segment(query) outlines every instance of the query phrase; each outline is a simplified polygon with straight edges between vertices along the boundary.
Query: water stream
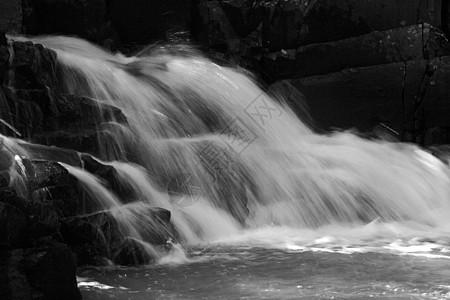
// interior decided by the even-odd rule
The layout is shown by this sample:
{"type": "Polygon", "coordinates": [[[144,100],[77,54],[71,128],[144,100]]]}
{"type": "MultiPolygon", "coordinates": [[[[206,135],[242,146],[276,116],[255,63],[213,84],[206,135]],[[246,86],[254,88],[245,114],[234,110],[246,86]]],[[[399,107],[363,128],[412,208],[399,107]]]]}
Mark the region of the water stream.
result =
{"type": "MultiPolygon", "coordinates": [[[[56,51],[62,85],[68,93],[85,96],[119,107],[126,116],[129,123],[111,131],[116,141],[99,156],[117,169],[122,180],[132,187],[139,201],[170,210],[179,239],[169,253],[155,253],[159,260],[155,265],[132,268],[87,268],[80,271],[79,283],[86,299],[153,299],[297,299],[301,298],[354,299],[374,298],[405,299],[443,299],[450,296],[450,170],[448,165],[414,145],[364,139],[349,132],[318,134],[306,126],[280,98],[270,96],[244,71],[217,65],[190,48],[183,46],[151,47],[132,57],[108,53],[82,40],[65,37],[42,37],[31,39],[56,51]]],[[[117,207],[118,211],[128,211],[117,199],[83,171],[68,167],[77,178],[82,178],[92,193],[106,199],[105,208],[117,207]]],[[[139,239],[131,224],[126,231],[139,239]]],[[[136,214],[117,214],[122,218],[131,218],[136,214]]],[[[27,38],[9,37],[20,41],[27,38]]]]}

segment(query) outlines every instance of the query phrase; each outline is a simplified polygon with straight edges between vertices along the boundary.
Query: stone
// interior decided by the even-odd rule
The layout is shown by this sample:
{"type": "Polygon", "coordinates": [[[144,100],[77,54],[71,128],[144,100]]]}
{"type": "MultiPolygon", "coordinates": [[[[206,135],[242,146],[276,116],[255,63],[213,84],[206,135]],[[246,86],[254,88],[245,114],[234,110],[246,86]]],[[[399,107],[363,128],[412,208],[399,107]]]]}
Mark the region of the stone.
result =
{"type": "MultiPolygon", "coordinates": [[[[80,37],[99,42],[109,37],[103,32],[104,27],[107,22],[107,1],[103,0],[92,0],[88,1],[72,0],[65,1],[51,0],[44,0],[31,3],[27,1],[34,13],[35,24],[30,24],[27,33],[36,35],[39,34],[54,34],[75,35],[80,37]]],[[[31,19],[28,23],[32,23],[31,19]]]]}
{"type": "Polygon", "coordinates": [[[1,203],[2,199],[0,197],[0,219],[6,221],[6,242],[10,247],[19,248],[25,246],[28,231],[28,224],[26,216],[23,211],[16,207],[8,203],[2,202],[1,203]]]}
{"type": "Polygon", "coordinates": [[[83,163],[83,168],[87,171],[96,176],[104,180],[108,184],[108,188],[114,192],[120,198],[123,203],[129,202],[136,197],[135,193],[131,186],[127,186],[120,177],[117,171],[113,166],[102,163],[90,155],[86,154],[81,154],[80,157],[83,163]]]}
{"type": "Polygon", "coordinates": [[[75,167],[82,168],[82,162],[80,158],[80,154],[76,151],[68,149],[61,148],[29,143],[19,143],[20,147],[26,150],[29,158],[33,160],[41,160],[54,161],[61,162],[75,167]]]}
{"type": "Polygon", "coordinates": [[[13,57],[12,64],[9,66],[12,70],[12,78],[9,78],[9,83],[13,82],[14,87],[18,89],[42,89],[46,87],[54,88],[57,86],[56,69],[56,52],[46,48],[39,44],[34,44],[31,42],[12,42],[13,52],[13,57]]]}
{"type": "MultiPolygon", "coordinates": [[[[356,37],[337,41],[318,44],[313,44],[299,47],[296,51],[295,58],[295,62],[291,67],[292,72],[287,76],[292,77],[304,77],[325,74],[338,71],[345,69],[414,60],[431,59],[450,54],[450,45],[446,40],[442,32],[437,29],[426,24],[423,25],[415,25],[384,31],[376,31],[356,37]]],[[[278,75],[273,73],[273,77],[286,76],[285,73],[278,75]]],[[[272,65],[278,62],[272,60],[272,65]]]]}
{"type": "MultiPolygon", "coordinates": [[[[96,264],[106,258],[120,264],[127,264],[145,263],[154,258],[146,254],[145,248],[140,248],[133,242],[126,242],[125,236],[130,235],[123,232],[127,225],[115,218],[113,212],[101,212],[67,218],[63,220],[62,234],[63,238],[71,247],[75,251],[79,265],[92,264],[96,264]],[[135,259],[136,254],[139,259],[135,259]]],[[[149,243],[153,245],[164,245],[168,239],[175,236],[170,224],[170,212],[164,209],[150,206],[143,203],[134,203],[136,204],[126,205],[116,210],[123,210],[120,215],[133,224],[134,228],[139,234],[144,243],[149,243]],[[129,215],[130,220],[123,216],[129,215]]]]}
{"type": "Polygon", "coordinates": [[[74,257],[69,248],[62,244],[54,243],[48,246],[37,248],[17,249],[10,251],[0,251],[0,298],[6,300],[27,299],[51,300],[66,299],[81,300],[81,294],[77,287],[76,276],[76,265],[74,257]]]}
{"type": "Polygon", "coordinates": [[[33,299],[55,299],[66,299],[81,300],[81,294],[77,287],[76,274],[76,260],[74,255],[68,246],[60,243],[54,243],[44,247],[24,250],[26,254],[24,260],[26,277],[32,289],[33,299]]]}
{"type": "Polygon", "coordinates": [[[450,56],[444,56],[446,57],[437,58],[430,62],[430,67],[431,75],[425,83],[426,85],[426,91],[424,92],[423,103],[423,117],[426,124],[426,128],[432,128],[437,126],[442,127],[450,127],[450,120],[449,116],[450,112],[450,56]]]}
{"type": "Polygon", "coordinates": [[[441,0],[426,1],[416,0],[382,0],[378,1],[364,0],[339,0],[333,1],[321,0],[313,1],[313,5],[305,19],[305,24],[308,29],[303,42],[305,44],[335,41],[368,33],[374,31],[379,31],[422,23],[428,23],[436,27],[441,27],[441,0]]]}
{"type": "Polygon", "coordinates": [[[126,124],[127,122],[126,117],[119,108],[90,98],[79,96],[63,94],[53,94],[50,105],[50,113],[46,117],[45,131],[64,130],[71,130],[79,128],[84,128],[88,129],[97,127],[104,122],[116,122],[126,124]]]}
{"type": "Polygon", "coordinates": [[[189,21],[189,1],[174,1],[154,0],[150,1],[144,0],[111,0],[109,3],[109,10],[112,23],[120,39],[124,43],[130,43],[147,44],[153,41],[162,40],[166,40],[171,31],[182,31],[186,29],[189,21]]]}
{"type": "Polygon", "coordinates": [[[381,122],[397,133],[402,140],[409,141],[413,138],[410,131],[414,128],[413,124],[414,114],[417,109],[416,104],[423,78],[427,71],[427,60],[418,60],[405,63],[395,63],[350,69],[346,69],[339,72],[293,80],[290,82],[306,97],[312,118],[316,123],[318,127],[328,130],[337,128],[344,129],[354,128],[364,132],[371,131],[374,126],[381,122]]]}
{"type": "Polygon", "coordinates": [[[6,300],[26,300],[33,299],[32,289],[29,283],[25,272],[24,253],[23,249],[17,249],[13,251],[0,250],[0,298],[6,300]]]}
{"type": "Polygon", "coordinates": [[[22,7],[21,0],[5,0],[0,2],[0,31],[3,31],[9,33],[17,34],[22,32],[22,7]]]}

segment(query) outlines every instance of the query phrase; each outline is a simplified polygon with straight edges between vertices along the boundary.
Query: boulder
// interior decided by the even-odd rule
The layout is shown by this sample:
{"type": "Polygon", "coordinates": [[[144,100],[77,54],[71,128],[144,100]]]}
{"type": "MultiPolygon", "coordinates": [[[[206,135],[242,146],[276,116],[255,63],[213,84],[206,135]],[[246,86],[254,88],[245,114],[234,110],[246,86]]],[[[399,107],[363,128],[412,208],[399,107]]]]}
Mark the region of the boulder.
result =
{"type": "MultiPolygon", "coordinates": [[[[23,211],[12,205],[4,202],[0,202],[0,220],[3,220],[3,226],[6,226],[6,239],[2,242],[7,244],[11,247],[15,248],[24,247],[26,240],[28,231],[28,224],[26,216],[23,211]]],[[[5,237],[1,238],[4,239],[5,237]]]]}
{"type": "Polygon", "coordinates": [[[188,25],[189,19],[189,1],[139,0],[111,0],[109,3],[109,10],[112,23],[121,41],[125,43],[132,43],[147,44],[153,41],[162,40],[166,40],[172,31],[184,31],[188,25]]]}
{"type": "Polygon", "coordinates": [[[320,75],[338,71],[344,69],[423,59],[427,60],[450,54],[450,46],[441,31],[427,24],[407,26],[385,31],[376,31],[356,37],[337,41],[302,46],[296,49],[294,54],[290,59],[281,53],[275,57],[263,56],[261,62],[264,68],[273,78],[288,77],[293,78],[320,75]]]}
{"type": "Polygon", "coordinates": [[[0,31],[17,34],[22,32],[22,5],[21,0],[5,0],[0,2],[0,31]]]}
{"type": "Polygon", "coordinates": [[[1,299],[9,300],[24,299],[47,299],[51,300],[66,299],[81,300],[81,294],[77,287],[76,276],[76,263],[73,255],[68,247],[62,244],[55,243],[48,246],[38,248],[18,249],[11,251],[0,251],[0,295],[1,299]]]}
{"type": "Polygon", "coordinates": [[[113,166],[102,163],[90,155],[86,154],[81,154],[80,157],[83,164],[83,168],[90,173],[104,180],[107,184],[109,189],[113,191],[124,203],[128,202],[136,197],[135,193],[132,188],[125,183],[121,179],[117,171],[113,166]]]}
{"type": "Polygon", "coordinates": [[[32,34],[53,34],[74,35],[98,42],[103,40],[109,38],[106,29],[108,22],[107,1],[103,0],[80,1],[80,0],[59,1],[55,0],[43,0],[41,1],[35,1],[32,5],[29,0],[25,2],[30,3],[35,15],[35,24],[28,24],[29,26],[27,33],[32,34]]]}
{"type": "Polygon", "coordinates": [[[102,257],[120,264],[127,264],[146,263],[155,258],[148,255],[146,249],[143,245],[147,243],[154,245],[160,245],[165,244],[168,239],[174,235],[170,223],[170,212],[161,208],[151,207],[142,203],[134,203],[135,207],[127,205],[117,209],[122,211],[121,216],[114,218],[114,212],[106,212],[106,211],[85,215],[70,217],[63,220],[62,234],[64,239],[76,253],[79,265],[91,264],[95,265],[102,261],[102,257]],[[139,235],[142,242],[128,240],[123,238],[131,235],[126,229],[130,223],[139,235]],[[124,217],[126,214],[129,218],[124,217]],[[131,214],[127,214],[132,210],[131,214]]]}
{"type": "Polygon", "coordinates": [[[10,84],[13,84],[14,87],[18,89],[42,89],[46,87],[55,88],[57,87],[56,68],[56,53],[49,49],[45,48],[41,45],[30,42],[13,42],[11,55],[13,55],[12,63],[9,67],[11,71],[8,79],[10,84]]]}
{"type": "Polygon", "coordinates": [[[414,128],[414,114],[417,109],[416,102],[419,95],[423,79],[428,69],[426,60],[418,60],[405,63],[393,63],[366,67],[347,69],[335,73],[292,80],[291,83],[305,95],[312,119],[317,123],[319,128],[330,129],[337,128],[344,129],[355,128],[361,131],[371,131],[373,127],[381,122],[395,132],[406,141],[411,141],[413,137],[411,132],[414,128]]]}
{"type": "Polygon", "coordinates": [[[119,108],[90,98],[79,96],[63,94],[51,94],[52,98],[48,108],[49,112],[46,116],[45,125],[45,131],[85,129],[95,128],[104,122],[116,122],[126,124],[127,122],[126,117],[119,108]]]}
{"type": "Polygon", "coordinates": [[[25,267],[25,272],[33,294],[33,299],[70,299],[77,300],[81,299],[81,294],[77,287],[76,276],[76,260],[73,254],[67,245],[56,243],[45,247],[28,249],[24,252],[26,253],[24,261],[25,267]]]}
{"type": "Polygon", "coordinates": [[[73,150],[61,148],[29,143],[19,143],[20,147],[26,150],[29,158],[33,160],[43,160],[61,162],[75,167],[82,168],[82,163],[79,153],[73,150]]]}
{"type": "Polygon", "coordinates": [[[4,249],[0,249],[0,298],[6,300],[26,300],[33,299],[32,289],[26,275],[25,266],[25,255],[23,249],[17,249],[13,251],[8,251],[4,249]]]}
{"type": "Polygon", "coordinates": [[[321,0],[311,1],[312,6],[305,18],[305,25],[307,28],[305,35],[304,44],[335,41],[368,33],[374,31],[379,31],[421,23],[428,23],[436,27],[441,27],[441,10],[443,1],[439,0],[426,1],[416,0],[382,0],[378,1],[364,0],[339,0],[333,1],[321,0]]]}

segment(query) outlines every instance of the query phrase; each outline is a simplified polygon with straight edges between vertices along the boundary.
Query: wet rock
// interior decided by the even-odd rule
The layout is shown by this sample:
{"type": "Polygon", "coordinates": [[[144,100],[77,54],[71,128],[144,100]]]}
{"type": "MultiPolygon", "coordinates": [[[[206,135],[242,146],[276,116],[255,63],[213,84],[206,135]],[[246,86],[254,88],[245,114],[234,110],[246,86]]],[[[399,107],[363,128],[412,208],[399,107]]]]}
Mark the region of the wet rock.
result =
{"type": "Polygon", "coordinates": [[[100,124],[104,122],[115,122],[127,124],[126,118],[120,109],[114,106],[106,104],[90,98],[79,96],[58,94],[52,96],[50,114],[46,115],[46,120],[45,127],[46,131],[59,130],[57,129],[72,130],[78,128],[84,128],[86,129],[95,128],[100,124]]]}
{"type": "Polygon", "coordinates": [[[76,261],[73,254],[67,245],[56,243],[45,247],[32,249],[25,251],[26,255],[24,261],[26,275],[33,294],[33,299],[81,299],[81,295],[77,287],[76,276],[76,261]]]}
{"type": "Polygon", "coordinates": [[[126,155],[121,143],[117,138],[116,130],[113,127],[112,131],[110,125],[108,129],[102,129],[103,126],[97,129],[93,128],[86,129],[72,130],[65,131],[65,130],[52,131],[39,134],[33,136],[33,142],[51,146],[55,146],[74,150],[91,154],[104,160],[116,160],[125,158],[126,155]]]}
{"type": "Polygon", "coordinates": [[[112,260],[117,264],[122,265],[126,265],[130,266],[148,264],[150,263],[155,259],[147,252],[145,244],[135,240],[129,238],[124,240],[119,246],[118,250],[113,254],[112,260]]]}
{"type": "Polygon", "coordinates": [[[144,257],[150,258],[146,253],[144,245],[148,243],[152,245],[163,245],[173,234],[170,224],[170,212],[164,209],[152,207],[141,203],[130,204],[120,208],[121,212],[114,218],[114,211],[108,212],[101,212],[68,218],[63,220],[62,234],[64,239],[76,253],[79,265],[90,264],[97,264],[103,257],[113,261],[119,264],[130,264],[138,262],[149,262],[144,257]],[[129,243],[124,241],[124,236],[128,236],[133,233],[127,233],[127,225],[132,223],[139,237],[135,236],[138,241],[137,244],[133,242],[129,243]],[[135,257],[140,257],[137,261],[135,257]]]}
{"type": "Polygon", "coordinates": [[[4,31],[10,33],[22,33],[22,6],[20,0],[5,0],[0,2],[0,31],[4,31]]]}
{"type": "Polygon", "coordinates": [[[22,157],[21,163],[25,168],[25,181],[27,193],[27,207],[29,216],[32,221],[32,227],[34,236],[41,236],[58,234],[60,223],[59,218],[76,215],[85,212],[85,209],[93,210],[98,209],[98,205],[90,202],[80,189],[78,185],[78,181],[68,173],[67,169],[56,162],[41,160],[30,160],[22,157]]]}
{"type": "Polygon", "coordinates": [[[5,170],[1,170],[3,171],[0,171],[0,188],[3,188],[8,186],[10,182],[10,179],[9,172],[5,170]]]}
{"type": "Polygon", "coordinates": [[[170,31],[184,30],[187,26],[189,15],[189,1],[173,1],[155,0],[151,1],[141,0],[111,0],[109,3],[110,14],[112,23],[116,30],[122,42],[127,43],[133,43],[147,44],[151,41],[166,39],[170,31]]]}
{"type": "Polygon", "coordinates": [[[384,0],[378,1],[362,0],[340,0],[334,1],[318,0],[312,2],[313,4],[308,14],[305,18],[305,24],[308,28],[304,43],[319,43],[339,40],[364,34],[374,31],[379,31],[426,22],[437,27],[441,27],[441,1],[437,0],[424,2],[419,0],[384,0]]]}
{"type": "Polygon", "coordinates": [[[26,12],[28,17],[24,21],[28,34],[53,34],[74,35],[97,42],[100,42],[111,37],[113,30],[108,23],[107,1],[103,0],[82,1],[76,0],[63,1],[47,0],[41,1],[26,1],[28,10],[26,12]]]}
{"type": "Polygon", "coordinates": [[[124,183],[121,179],[117,171],[113,166],[104,164],[100,162],[94,158],[90,155],[82,153],[80,157],[83,163],[83,168],[87,171],[96,176],[104,180],[108,183],[108,188],[112,190],[124,203],[128,202],[136,196],[132,188],[124,183]]]}
{"type": "MultiPolygon", "coordinates": [[[[371,33],[357,37],[333,42],[303,46],[296,50],[295,59],[295,65],[292,70],[291,77],[302,77],[325,74],[351,68],[422,59],[430,59],[441,56],[448,55],[450,51],[450,46],[440,31],[426,24],[398,28],[386,31],[375,31],[371,33]]],[[[278,63],[272,60],[272,64],[278,63]]],[[[277,77],[277,73],[272,75],[277,77]]],[[[283,77],[287,74],[281,74],[283,77]]]]}
{"type": "Polygon", "coordinates": [[[257,190],[251,176],[251,172],[241,163],[238,153],[213,142],[206,141],[195,144],[196,151],[202,167],[210,176],[209,180],[206,179],[207,185],[201,183],[200,186],[205,194],[214,201],[216,205],[225,209],[236,218],[243,223],[248,214],[247,202],[249,196],[257,197],[257,190]]]}
{"type": "Polygon", "coordinates": [[[19,249],[11,251],[0,251],[0,293],[1,299],[9,300],[22,299],[72,299],[77,300],[81,299],[81,294],[77,287],[75,271],[76,263],[73,255],[68,247],[62,244],[55,243],[48,246],[39,248],[19,249]]]}
{"type": "Polygon", "coordinates": [[[42,125],[42,133],[34,134],[32,140],[38,143],[70,149],[93,154],[109,160],[117,159],[121,157],[123,151],[117,138],[122,125],[127,123],[126,117],[119,108],[89,98],[78,96],[57,94],[52,96],[51,100],[44,114],[44,121],[42,125]]]}
{"type": "Polygon", "coordinates": [[[27,236],[27,231],[28,227],[27,220],[26,216],[23,211],[12,205],[4,202],[0,202],[0,219],[5,223],[7,223],[2,226],[6,226],[6,238],[5,242],[12,247],[15,248],[23,247],[25,244],[27,236]]]}
{"type": "Polygon", "coordinates": [[[42,160],[62,162],[72,166],[81,168],[82,164],[79,153],[73,150],[65,149],[61,148],[28,143],[19,143],[20,146],[27,151],[30,159],[35,160],[42,160]]]}
{"type": "Polygon", "coordinates": [[[43,89],[46,87],[55,88],[57,87],[56,68],[56,52],[46,48],[39,44],[34,44],[31,42],[13,42],[12,45],[13,57],[12,64],[9,66],[12,71],[12,75],[9,79],[17,89],[43,89]]]}
{"type": "Polygon", "coordinates": [[[0,298],[7,300],[14,300],[18,299],[23,300],[33,299],[32,289],[28,281],[25,270],[25,263],[24,261],[25,257],[24,250],[20,249],[12,251],[7,251],[2,249],[0,252],[0,298]]]}
{"type": "Polygon", "coordinates": [[[1,82],[4,82],[6,74],[7,74],[8,66],[9,62],[8,64],[10,54],[8,50],[6,38],[4,34],[4,31],[3,34],[0,30],[0,78],[1,82]]]}
{"type": "Polygon", "coordinates": [[[425,128],[442,127],[450,127],[450,118],[448,118],[450,111],[450,56],[439,58],[437,58],[430,62],[428,78],[424,81],[424,85],[422,104],[423,119],[425,123],[425,128]]]}
{"type": "Polygon", "coordinates": [[[419,60],[406,63],[395,63],[359,68],[347,69],[334,73],[294,80],[290,82],[305,95],[312,117],[321,128],[329,129],[338,128],[344,129],[353,128],[363,131],[369,131],[377,124],[381,122],[396,132],[406,140],[411,140],[410,132],[413,128],[413,117],[417,108],[415,104],[424,75],[427,71],[427,62],[423,60],[419,60]]]}

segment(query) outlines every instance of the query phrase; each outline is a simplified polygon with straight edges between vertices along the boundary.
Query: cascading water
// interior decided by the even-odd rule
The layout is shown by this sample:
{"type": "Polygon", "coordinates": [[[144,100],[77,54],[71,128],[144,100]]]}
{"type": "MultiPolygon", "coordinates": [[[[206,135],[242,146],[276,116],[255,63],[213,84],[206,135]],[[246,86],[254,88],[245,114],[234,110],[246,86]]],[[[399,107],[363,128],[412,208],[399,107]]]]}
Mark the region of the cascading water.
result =
{"type": "MultiPolygon", "coordinates": [[[[221,67],[180,46],[147,50],[139,56],[128,58],[112,55],[86,42],[73,38],[47,37],[34,40],[56,51],[64,82],[68,92],[95,98],[118,106],[127,115],[131,135],[120,141],[138,164],[149,170],[148,184],[163,187],[177,175],[190,174],[209,200],[226,210],[248,227],[255,227],[272,224],[306,227],[315,227],[335,223],[369,222],[378,219],[385,221],[412,220],[439,226],[450,212],[450,185],[448,168],[436,158],[414,146],[365,140],[348,133],[338,133],[330,135],[317,135],[310,130],[284,105],[270,98],[248,76],[237,70],[221,67]]],[[[155,194],[142,197],[158,198],[155,194]]]]}
{"type": "MultiPolygon", "coordinates": [[[[113,152],[115,161],[108,163],[114,166],[123,182],[130,186],[139,202],[171,210],[171,220],[183,245],[191,246],[207,244],[259,246],[295,251],[315,250],[349,252],[380,251],[433,252],[437,247],[445,253],[450,227],[450,171],[448,166],[432,155],[414,145],[367,140],[348,132],[340,132],[324,135],[313,133],[279,98],[269,96],[242,70],[218,66],[185,46],[152,47],[133,57],[110,54],[82,40],[64,37],[39,37],[32,40],[56,51],[62,85],[68,93],[85,96],[119,107],[126,116],[129,124],[116,126],[114,149],[100,157],[109,160],[113,152]],[[427,248],[431,239],[435,246],[427,248]],[[413,248],[421,242],[423,247],[413,248]]],[[[112,194],[82,171],[68,167],[97,196],[107,200],[104,209],[129,211],[112,194]]],[[[132,209],[130,214],[117,214],[127,226],[127,233],[139,239],[140,232],[134,232],[132,209]]],[[[21,37],[9,37],[18,40],[29,40],[21,37]]]]}

